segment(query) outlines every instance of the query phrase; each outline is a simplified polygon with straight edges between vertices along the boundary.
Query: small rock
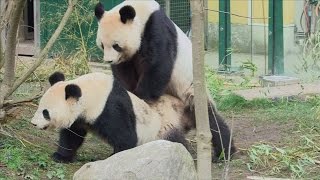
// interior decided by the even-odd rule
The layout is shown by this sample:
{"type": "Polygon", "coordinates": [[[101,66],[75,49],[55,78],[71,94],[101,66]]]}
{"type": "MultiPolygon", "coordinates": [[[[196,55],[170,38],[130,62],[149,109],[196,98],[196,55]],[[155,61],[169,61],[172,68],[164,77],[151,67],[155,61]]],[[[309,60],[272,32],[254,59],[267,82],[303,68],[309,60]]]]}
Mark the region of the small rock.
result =
{"type": "Polygon", "coordinates": [[[87,163],[80,168],[73,176],[73,180],[127,180],[165,180],[193,180],[197,179],[197,176],[193,160],[190,154],[183,145],[163,140],[156,140],[128,150],[120,152],[104,160],[87,163]]]}

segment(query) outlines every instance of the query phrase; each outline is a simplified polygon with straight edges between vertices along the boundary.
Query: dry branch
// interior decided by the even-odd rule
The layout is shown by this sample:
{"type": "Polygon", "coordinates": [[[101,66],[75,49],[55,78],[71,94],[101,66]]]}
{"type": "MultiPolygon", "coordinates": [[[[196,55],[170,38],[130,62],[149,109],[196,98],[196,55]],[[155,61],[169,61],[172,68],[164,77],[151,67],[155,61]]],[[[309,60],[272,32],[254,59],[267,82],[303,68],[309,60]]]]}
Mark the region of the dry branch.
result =
{"type": "Polygon", "coordinates": [[[76,4],[77,4],[78,0],[69,0],[68,3],[69,1],[68,7],[60,23],[54,33],[51,37],[48,42],[44,48],[40,53],[40,54],[37,60],[33,66],[27,71],[25,75],[18,79],[17,81],[6,95],[6,97],[10,96],[21,84],[25,82],[28,77],[39,67],[46,57],[49,51],[52,47],[54,43],[57,39],[61,33],[63,29],[71,15],[76,4]]]}
{"type": "Polygon", "coordinates": [[[41,97],[42,97],[43,93],[44,92],[41,92],[37,94],[32,97],[21,100],[13,101],[4,101],[4,105],[10,105],[14,106],[22,103],[28,103],[33,101],[41,97]]]}
{"type": "Polygon", "coordinates": [[[6,44],[6,52],[4,58],[4,76],[3,81],[0,87],[0,110],[3,106],[3,103],[7,93],[9,92],[14,82],[15,74],[15,56],[16,52],[17,34],[19,24],[26,1],[24,0],[16,0],[14,4],[13,10],[12,14],[9,19],[9,26],[6,44]]]}
{"type": "Polygon", "coordinates": [[[192,0],[190,2],[192,13],[192,43],[193,61],[194,93],[195,113],[196,117],[197,137],[197,163],[198,179],[211,179],[211,140],[212,136],[210,130],[209,124],[208,109],[207,102],[208,104],[206,89],[205,85],[204,62],[204,4],[203,0],[192,0]]]}

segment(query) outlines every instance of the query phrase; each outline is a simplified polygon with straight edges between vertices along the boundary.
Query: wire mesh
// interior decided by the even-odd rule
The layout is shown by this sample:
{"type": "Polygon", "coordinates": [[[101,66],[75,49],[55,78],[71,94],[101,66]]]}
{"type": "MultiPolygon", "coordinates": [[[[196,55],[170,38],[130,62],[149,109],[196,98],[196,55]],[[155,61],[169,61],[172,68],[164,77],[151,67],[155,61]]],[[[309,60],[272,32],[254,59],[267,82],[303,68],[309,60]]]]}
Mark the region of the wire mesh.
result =
{"type": "Polygon", "coordinates": [[[191,25],[191,18],[190,1],[188,0],[177,0],[173,1],[167,0],[157,0],[157,1],[167,14],[179,28],[183,30],[182,31],[186,33],[190,31],[191,25]]]}

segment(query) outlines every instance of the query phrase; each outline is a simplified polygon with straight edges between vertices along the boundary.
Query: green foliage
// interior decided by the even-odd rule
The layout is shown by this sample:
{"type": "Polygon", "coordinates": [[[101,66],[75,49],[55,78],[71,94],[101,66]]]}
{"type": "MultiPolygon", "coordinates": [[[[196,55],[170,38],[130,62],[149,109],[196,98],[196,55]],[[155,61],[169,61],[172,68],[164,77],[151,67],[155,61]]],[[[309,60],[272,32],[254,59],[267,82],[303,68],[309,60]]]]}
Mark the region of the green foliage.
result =
{"type": "Polygon", "coordinates": [[[86,162],[99,160],[107,158],[113,151],[113,148],[102,142],[101,139],[91,134],[87,134],[85,142],[79,150],[77,154],[77,159],[74,163],[64,164],[54,162],[52,158],[50,157],[56,149],[56,143],[58,136],[58,131],[42,131],[35,128],[30,122],[30,118],[33,114],[35,109],[31,107],[26,106],[16,111],[21,113],[22,118],[15,118],[14,120],[10,120],[4,125],[0,125],[0,180],[5,179],[5,180],[28,179],[72,179],[73,174],[86,162]]]}
{"type": "Polygon", "coordinates": [[[291,177],[296,178],[301,178],[306,176],[307,174],[312,173],[313,169],[317,167],[316,163],[319,156],[320,155],[318,143],[314,141],[316,137],[314,135],[313,137],[309,136],[300,136],[300,145],[293,147],[286,147],[282,148],[266,144],[257,144],[251,147],[248,151],[250,161],[246,166],[252,171],[259,171],[264,169],[268,169],[269,171],[268,173],[272,175],[278,174],[282,172],[287,172],[291,177]]]}
{"type": "Polygon", "coordinates": [[[208,67],[206,67],[205,72],[206,83],[208,88],[210,92],[214,98],[217,98],[219,95],[223,90],[224,86],[224,82],[222,78],[219,78],[215,71],[208,67]]]}
{"type": "Polygon", "coordinates": [[[315,96],[309,99],[309,101],[312,105],[313,106],[312,109],[314,109],[316,111],[316,115],[317,119],[320,119],[320,96],[318,95],[319,96],[315,96]]]}
{"type": "Polygon", "coordinates": [[[86,56],[84,56],[84,54],[79,51],[72,55],[66,58],[59,58],[55,60],[54,70],[59,70],[64,73],[67,79],[73,79],[78,76],[86,74],[90,72],[89,66],[86,56]]]}
{"type": "MultiPolygon", "coordinates": [[[[72,79],[78,76],[89,73],[90,71],[87,55],[83,52],[85,51],[77,51],[70,55],[66,56],[60,56],[57,58],[50,60],[46,60],[26,81],[27,83],[34,82],[47,82],[49,77],[52,73],[56,71],[60,71],[64,73],[67,79],[72,79]]],[[[32,65],[33,60],[29,60],[31,61],[25,64],[22,62],[17,64],[16,71],[17,73],[16,78],[20,78],[32,65]]],[[[25,90],[28,92],[28,89],[25,90]]],[[[30,92],[29,94],[26,95],[30,95],[30,92]]],[[[1,80],[1,75],[0,78],[1,80]]]]}
{"type": "Polygon", "coordinates": [[[253,61],[248,60],[244,62],[243,62],[241,66],[240,65],[240,69],[245,70],[249,70],[251,72],[251,76],[254,77],[256,72],[257,72],[258,68],[257,65],[252,62],[253,61]]]}
{"type": "MultiPolygon", "coordinates": [[[[97,27],[97,23],[94,15],[93,10],[98,0],[84,0],[78,2],[68,22],[56,43],[55,44],[52,51],[50,53],[51,55],[56,57],[58,56],[72,54],[79,51],[83,53],[88,59],[92,57],[96,60],[99,56],[101,57],[102,53],[97,47],[95,43],[95,38],[97,27]]],[[[62,2],[58,1],[48,0],[46,1],[41,1],[41,7],[43,7],[41,10],[41,26],[46,28],[41,28],[43,38],[41,42],[41,46],[44,46],[55,29],[58,25],[63,15],[67,8],[67,1],[62,2]]]]}
{"type": "Polygon", "coordinates": [[[300,64],[296,66],[296,72],[299,73],[308,74],[308,79],[305,79],[310,81],[311,78],[312,82],[314,80],[319,79],[318,78],[320,74],[319,72],[320,68],[320,31],[316,31],[315,33],[311,34],[309,38],[304,42],[302,55],[300,64]]]}
{"type": "MultiPolygon", "coordinates": [[[[0,148],[0,162],[4,164],[8,169],[12,170],[18,174],[15,175],[21,176],[25,179],[41,179],[40,174],[46,172],[46,177],[50,179],[55,178],[61,179],[65,179],[65,167],[62,165],[54,162],[48,157],[48,153],[41,149],[36,149],[31,146],[24,146],[16,140],[9,138],[5,138],[4,146],[0,148]]],[[[0,179],[7,176],[0,174],[0,179]]]]}

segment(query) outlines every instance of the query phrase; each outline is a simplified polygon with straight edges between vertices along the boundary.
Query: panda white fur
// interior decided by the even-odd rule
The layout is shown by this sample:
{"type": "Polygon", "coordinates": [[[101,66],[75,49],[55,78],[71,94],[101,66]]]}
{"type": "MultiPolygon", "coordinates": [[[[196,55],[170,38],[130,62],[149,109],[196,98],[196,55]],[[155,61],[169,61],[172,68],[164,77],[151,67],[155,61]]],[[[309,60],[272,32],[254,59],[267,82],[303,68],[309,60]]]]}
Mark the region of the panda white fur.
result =
{"type": "Polygon", "coordinates": [[[70,162],[74,159],[77,150],[83,142],[84,138],[89,130],[95,133],[114,147],[114,153],[134,147],[154,140],[161,139],[182,143],[188,148],[184,135],[190,128],[194,127],[194,120],[189,118],[190,116],[184,106],[184,103],[178,99],[168,95],[162,96],[160,100],[150,106],[145,102],[133,94],[124,89],[120,84],[113,76],[102,73],[91,73],[69,81],[64,81],[64,75],[59,72],[55,72],[50,76],[49,81],[51,86],[41,98],[37,111],[31,121],[35,126],[41,129],[45,129],[49,127],[61,128],[59,140],[59,148],[53,155],[54,160],[60,162],[70,162]]]}
{"type": "MultiPolygon", "coordinates": [[[[138,0],[127,0],[108,11],[106,11],[101,3],[98,3],[95,8],[95,15],[98,21],[97,40],[96,38],[97,45],[104,51],[104,61],[111,63],[113,75],[119,79],[121,83],[125,88],[139,97],[149,102],[155,101],[164,94],[169,94],[183,101],[193,109],[193,88],[192,84],[193,80],[192,59],[192,46],[191,42],[183,31],[169,19],[156,1],[152,0],[136,1],[138,0]]],[[[210,126],[213,137],[212,142],[214,146],[214,161],[223,152],[227,159],[229,144],[231,145],[231,155],[236,151],[233,141],[230,143],[230,131],[223,119],[218,113],[215,107],[214,102],[208,93],[208,107],[210,126]],[[220,129],[221,136],[218,134],[220,129]]]]}

